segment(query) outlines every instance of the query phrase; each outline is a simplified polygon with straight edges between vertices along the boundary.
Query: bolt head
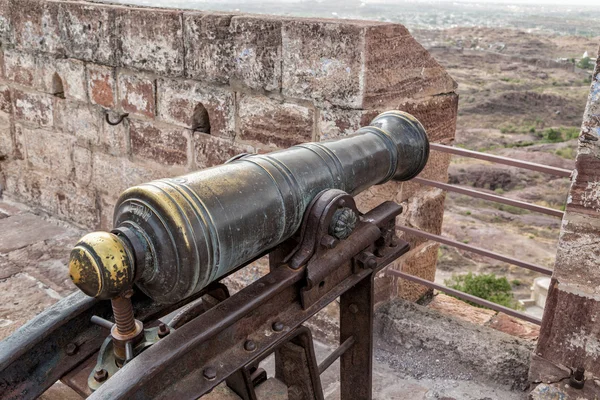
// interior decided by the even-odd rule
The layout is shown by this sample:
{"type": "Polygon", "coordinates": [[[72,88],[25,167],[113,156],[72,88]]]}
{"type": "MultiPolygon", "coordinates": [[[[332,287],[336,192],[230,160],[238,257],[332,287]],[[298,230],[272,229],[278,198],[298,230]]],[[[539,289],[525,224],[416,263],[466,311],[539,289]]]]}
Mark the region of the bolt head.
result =
{"type": "Polygon", "coordinates": [[[108,371],[107,371],[104,369],[96,369],[94,373],[94,379],[98,382],[103,382],[107,380],[108,378],[108,371]]]}
{"type": "Polygon", "coordinates": [[[358,306],[355,304],[351,304],[349,307],[349,311],[353,314],[359,313],[358,312],[358,306]]]}
{"type": "Polygon", "coordinates": [[[76,353],[78,349],[77,345],[74,343],[69,343],[66,347],[65,351],[68,356],[72,356],[72,355],[76,354],[76,353]]]}
{"type": "Polygon", "coordinates": [[[166,324],[162,323],[161,323],[158,328],[158,337],[161,338],[165,337],[166,336],[170,333],[170,329],[166,324]]]}
{"type": "Polygon", "coordinates": [[[275,332],[279,332],[283,330],[284,328],[284,324],[281,322],[277,321],[272,324],[272,328],[275,332]]]}
{"type": "Polygon", "coordinates": [[[213,367],[209,367],[211,366],[207,367],[203,370],[203,376],[208,380],[213,380],[216,378],[217,374],[216,369],[213,367]]]}
{"type": "Polygon", "coordinates": [[[255,350],[256,350],[256,343],[252,340],[247,340],[244,344],[244,349],[247,351],[251,352],[255,350]]]}

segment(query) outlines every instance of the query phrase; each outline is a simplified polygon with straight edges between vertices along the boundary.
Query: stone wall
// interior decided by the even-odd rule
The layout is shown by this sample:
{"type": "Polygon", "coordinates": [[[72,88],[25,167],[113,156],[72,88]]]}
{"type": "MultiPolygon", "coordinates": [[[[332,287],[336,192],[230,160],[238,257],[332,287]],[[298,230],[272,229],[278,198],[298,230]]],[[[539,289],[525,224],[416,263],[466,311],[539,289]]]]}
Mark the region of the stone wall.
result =
{"type": "Polygon", "coordinates": [[[600,61],[598,61],[593,78],[579,141],[578,152],[560,235],[555,266],[544,314],[536,354],[532,357],[531,381],[555,382],[569,375],[571,369],[584,368],[588,374],[588,387],[595,387],[596,396],[600,396],[600,289],[600,144],[600,61]],[[595,376],[596,386],[591,378],[591,375],[595,376]]]}
{"type": "MultiPolygon", "coordinates": [[[[457,106],[456,85],[439,64],[419,45],[402,25],[363,21],[303,19],[211,12],[141,8],[74,1],[0,0],[0,187],[5,194],[88,229],[107,229],[111,227],[113,206],[121,190],[148,180],[177,175],[218,164],[241,152],[265,152],[303,142],[333,138],[353,132],[381,111],[392,109],[408,110],[422,121],[432,142],[451,143],[455,133],[457,106]],[[128,112],[122,123],[114,126],[107,121],[115,121],[128,112]]],[[[359,197],[363,210],[387,200],[395,200],[407,206],[401,222],[440,234],[445,193],[411,183],[391,183],[375,188],[359,197]]],[[[414,248],[396,267],[433,280],[438,246],[409,236],[414,248]]],[[[414,300],[426,292],[425,288],[381,277],[380,300],[398,294],[414,300]]],[[[434,152],[423,177],[446,181],[449,157],[434,152]]]]}

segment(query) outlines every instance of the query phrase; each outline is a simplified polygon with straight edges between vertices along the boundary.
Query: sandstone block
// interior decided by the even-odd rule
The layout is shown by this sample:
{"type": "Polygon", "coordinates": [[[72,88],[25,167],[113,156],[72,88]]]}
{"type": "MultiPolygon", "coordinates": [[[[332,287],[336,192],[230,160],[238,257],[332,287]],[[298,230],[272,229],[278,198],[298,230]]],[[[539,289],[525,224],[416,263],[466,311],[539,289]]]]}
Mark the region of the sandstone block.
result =
{"type": "Polygon", "coordinates": [[[179,165],[187,165],[188,161],[188,151],[189,131],[181,128],[134,120],[130,120],[130,129],[131,151],[134,156],[148,159],[162,164],[179,165]]]}
{"type": "Polygon", "coordinates": [[[40,0],[18,0],[11,3],[11,14],[15,45],[19,48],[31,51],[39,51],[49,53],[57,53],[64,54],[64,48],[61,40],[59,26],[59,3],[51,2],[40,0]]]}
{"type": "Polygon", "coordinates": [[[116,90],[115,71],[113,68],[95,64],[87,64],[87,71],[88,77],[87,86],[89,98],[92,103],[99,105],[105,108],[112,108],[116,105],[115,94],[116,90]]]}
{"type": "Polygon", "coordinates": [[[478,325],[485,325],[496,315],[496,311],[473,306],[463,301],[440,292],[435,295],[432,301],[428,304],[428,308],[436,310],[459,319],[478,325]]]}
{"type": "Polygon", "coordinates": [[[589,373],[600,376],[600,340],[598,336],[598,326],[597,322],[600,318],[600,303],[597,296],[593,295],[592,291],[581,285],[564,284],[554,279],[551,283],[544,317],[542,323],[536,354],[556,364],[563,365],[568,367],[581,366],[589,373]]]}
{"type": "Polygon", "coordinates": [[[232,77],[246,86],[256,90],[277,91],[281,88],[282,23],[280,19],[263,16],[236,16],[231,19],[231,33],[234,39],[233,50],[233,62],[232,77]]]}
{"type": "MultiPolygon", "coordinates": [[[[418,176],[422,178],[445,183],[448,181],[448,168],[450,164],[451,156],[450,154],[431,150],[428,162],[423,170],[418,176]]],[[[406,201],[410,198],[417,195],[422,192],[429,190],[429,187],[413,181],[407,181],[402,183],[402,191],[400,195],[396,200],[400,202],[406,201]]]]}
{"type": "MultiPolygon", "coordinates": [[[[439,244],[428,242],[412,250],[404,256],[399,264],[402,271],[408,274],[420,277],[434,282],[435,276],[435,267],[437,260],[438,250],[439,244]]],[[[398,296],[406,300],[413,301],[417,300],[427,293],[431,291],[431,289],[422,285],[402,279],[398,279],[398,296]]]]}
{"type": "Polygon", "coordinates": [[[367,125],[370,120],[365,124],[364,111],[360,110],[353,110],[330,106],[328,107],[324,107],[319,110],[319,116],[317,138],[322,141],[349,135],[355,133],[363,124],[367,125]]]}
{"type": "Polygon", "coordinates": [[[5,160],[13,156],[14,152],[13,138],[10,120],[10,115],[4,112],[0,112],[0,159],[5,160]]]}
{"type": "Polygon", "coordinates": [[[186,13],[183,18],[184,30],[184,38],[186,45],[185,59],[186,77],[199,80],[224,84],[228,84],[233,64],[233,41],[229,29],[232,15],[220,13],[186,13]]]}
{"type": "Polygon", "coordinates": [[[0,85],[0,111],[6,113],[10,113],[12,112],[12,108],[11,91],[9,86],[4,85],[0,85]]]}
{"type": "Polygon", "coordinates": [[[24,53],[14,50],[5,49],[4,52],[4,62],[5,76],[7,80],[23,85],[31,87],[35,87],[39,85],[39,81],[35,57],[28,53],[24,53]]]}
{"type": "Polygon", "coordinates": [[[139,161],[133,162],[123,157],[118,157],[99,152],[93,152],[93,182],[96,190],[100,193],[115,198],[119,196],[121,192],[130,187],[136,185],[153,180],[163,178],[179,176],[187,171],[181,167],[167,167],[163,165],[141,162],[139,161]],[[126,175],[122,171],[127,171],[126,175]]]}
{"type": "Polygon", "coordinates": [[[206,168],[222,164],[226,161],[235,156],[244,153],[252,154],[256,152],[251,146],[239,144],[223,138],[214,137],[214,136],[195,132],[193,135],[194,149],[194,160],[197,168],[206,168]]]}
{"type": "Polygon", "coordinates": [[[82,101],[87,101],[86,75],[85,68],[85,64],[81,61],[73,59],[58,59],[50,57],[39,57],[36,63],[38,72],[40,75],[40,82],[39,89],[46,93],[53,94],[60,97],[82,101]]]}
{"type": "Polygon", "coordinates": [[[271,147],[286,148],[296,144],[313,141],[314,110],[300,105],[285,103],[262,96],[241,95],[238,106],[239,124],[239,139],[251,143],[257,143],[271,147]]]}
{"type": "Polygon", "coordinates": [[[117,76],[119,92],[119,104],[123,111],[131,114],[135,114],[153,118],[156,112],[155,89],[155,80],[149,75],[119,70],[117,76]]]}
{"type": "Polygon", "coordinates": [[[116,46],[115,25],[115,12],[113,7],[105,7],[100,5],[69,3],[60,3],[60,28],[67,54],[71,57],[88,61],[109,65],[115,65],[116,58],[115,53],[116,46]]]}
{"type": "Polygon", "coordinates": [[[0,0],[0,43],[10,43],[12,40],[11,28],[10,9],[10,0],[0,0]]]}
{"type": "Polygon", "coordinates": [[[227,90],[216,87],[211,87],[196,81],[173,79],[161,79],[157,80],[158,106],[158,119],[176,125],[216,136],[232,138],[235,134],[234,127],[235,122],[234,105],[234,94],[227,90]]]}
{"type": "Polygon", "coordinates": [[[36,92],[27,92],[15,89],[13,92],[14,100],[14,114],[15,120],[27,122],[38,125],[42,127],[49,127],[53,125],[53,109],[52,96],[36,92]]]}
{"type": "Polygon", "coordinates": [[[52,132],[40,129],[33,129],[21,126],[17,129],[24,135],[27,152],[27,161],[35,170],[48,172],[54,175],[65,178],[71,173],[72,166],[71,157],[74,139],[70,136],[56,132],[52,132]]]}
{"type": "Polygon", "coordinates": [[[388,104],[402,98],[422,98],[433,95],[453,92],[457,87],[456,83],[435,60],[408,32],[404,26],[396,24],[374,24],[366,28],[364,36],[364,95],[363,108],[371,108],[388,104]]]}
{"type": "Polygon", "coordinates": [[[80,145],[97,144],[99,140],[100,133],[102,128],[103,114],[100,110],[88,104],[68,100],[64,102],[64,116],[61,117],[64,131],[76,137],[80,145]],[[77,116],[76,118],[72,116],[77,116]]]}
{"type": "Polygon", "coordinates": [[[282,93],[293,98],[326,100],[335,105],[353,108],[362,108],[362,87],[360,83],[362,70],[362,53],[363,27],[358,23],[343,23],[331,20],[291,20],[284,22],[282,30],[282,93]]]}
{"type": "Polygon", "coordinates": [[[116,10],[116,24],[118,31],[118,40],[121,51],[119,57],[120,65],[172,76],[183,76],[183,59],[184,53],[183,34],[181,13],[176,11],[165,11],[154,9],[142,9],[125,8],[116,10]]]}
{"type": "Polygon", "coordinates": [[[87,148],[80,146],[74,146],[72,154],[73,171],[76,181],[81,183],[82,187],[86,187],[91,184],[92,170],[92,152],[87,148]]]}
{"type": "Polygon", "coordinates": [[[129,136],[129,120],[125,119],[120,125],[110,125],[104,119],[102,122],[102,129],[100,139],[100,144],[104,152],[114,155],[127,155],[130,153],[129,136]]]}
{"type": "Polygon", "coordinates": [[[508,315],[500,312],[489,322],[488,326],[499,331],[509,334],[512,336],[519,337],[523,339],[536,340],[539,335],[540,327],[537,325],[508,315]]]}

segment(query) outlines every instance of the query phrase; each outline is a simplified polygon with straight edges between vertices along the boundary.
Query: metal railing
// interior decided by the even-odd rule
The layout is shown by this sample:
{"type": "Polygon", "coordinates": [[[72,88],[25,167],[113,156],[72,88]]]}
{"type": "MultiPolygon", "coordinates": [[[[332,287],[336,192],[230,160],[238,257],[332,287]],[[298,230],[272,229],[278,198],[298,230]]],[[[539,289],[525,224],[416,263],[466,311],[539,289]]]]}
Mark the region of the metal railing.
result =
{"type": "MultiPolygon", "coordinates": [[[[546,275],[552,276],[552,270],[548,268],[467,244],[445,237],[405,226],[398,226],[398,229],[410,234],[418,236],[453,247],[471,252],[546,275]]],[[[413,181],[425,185],[469,196],[512,206],[519,208],[552,216],[562,218],[564,214],[562,211],[501,196],[458,186],[417,177],[413,181]]],[[[549,174],[560,177],[570,177],[572,171],[564,169],[488,154],[440,144],[429,144],[432,150],[448,153],[459,156],[473,158],[549,174]]],[[[439,284],[429,281],[425,279],[396,270],[388,269],[386,274],[415,282],[465,300],[524,320],[535,324],[540,325],[542,320],[536,317],[439,284]]]]}

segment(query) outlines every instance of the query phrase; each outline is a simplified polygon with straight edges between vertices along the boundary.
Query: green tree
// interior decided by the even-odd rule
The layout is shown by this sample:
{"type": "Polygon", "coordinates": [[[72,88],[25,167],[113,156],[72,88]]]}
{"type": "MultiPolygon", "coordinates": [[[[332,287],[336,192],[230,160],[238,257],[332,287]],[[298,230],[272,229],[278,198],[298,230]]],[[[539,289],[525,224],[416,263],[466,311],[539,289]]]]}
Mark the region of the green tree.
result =
{"type": "Polygon", "coordinates": [[[577,67],[585,70],[592,69],[594,66],[592,62],[591,61],[590,57],[583,57],[576,65],[577,67]]]}

